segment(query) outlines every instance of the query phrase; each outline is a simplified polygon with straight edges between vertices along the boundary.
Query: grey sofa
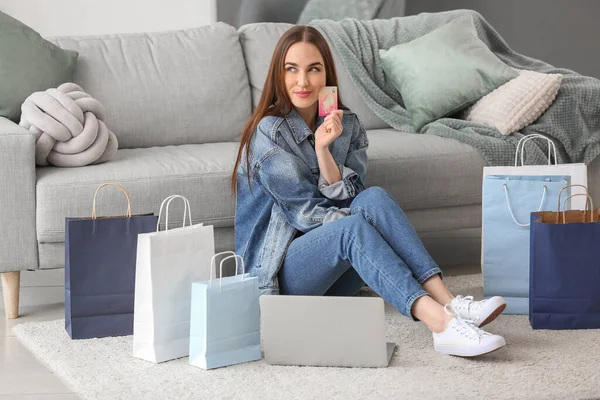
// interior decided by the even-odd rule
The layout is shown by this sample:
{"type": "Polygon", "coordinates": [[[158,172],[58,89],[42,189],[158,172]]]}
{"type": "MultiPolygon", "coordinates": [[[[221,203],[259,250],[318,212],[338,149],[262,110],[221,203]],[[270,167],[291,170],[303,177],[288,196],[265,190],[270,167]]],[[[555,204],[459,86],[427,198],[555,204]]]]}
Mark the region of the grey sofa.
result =
{"type": "MultiPolygon", "coordinates": [[[[235,200],[230,191],[230,179],[241,131],[259,97],[275,42],[291,25],[270,23],[246,25],[238,30],[221,22],[208,27],[161,33],[52,38],[53,43],[80,53],[74,81],[105,105],[107,113],[107,124],[119,139],[120,148],[113,160],[103,164],[78,168],[34,167],[35,144],[33,136],[9,120],[0,118],[0,223],[3,233],[0,242],[0,263],[7,316],[17,317],[19,271],[60,268],[64,266],[64,217],[90,216],[94,190],[104,182],[118,182],[130,192],[133,213],[157,212],[161,202],[167,195],[180,194],[191,200],[193,222],[215,225],[216,250],[233,249],[235,200]]],[[[345,68],[336,54],[341,99],[360,117],[370,139],[368,185],[385,187],[399,201],[436,260],[443,266],[478,261],[480,246],[482,157],[475,149],[455,141],[435,136],[403,133],[391,129],[369,110],[356,91],[345,68]]],[[[105,189],[98,197],[98,215],[124,215],[126,204],[124,196],[117,189],[105,189]]],[[[182,223],[180,219],[171,221],[173,226],[182,223]]]]}

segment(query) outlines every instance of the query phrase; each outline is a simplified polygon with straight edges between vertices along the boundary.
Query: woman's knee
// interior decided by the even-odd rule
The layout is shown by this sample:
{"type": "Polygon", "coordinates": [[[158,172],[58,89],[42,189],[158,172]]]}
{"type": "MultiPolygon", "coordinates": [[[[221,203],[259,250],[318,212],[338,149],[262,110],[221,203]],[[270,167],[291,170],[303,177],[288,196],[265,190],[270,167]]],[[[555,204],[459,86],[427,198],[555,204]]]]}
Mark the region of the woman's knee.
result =
{"type": "Polygon", "coordinates": [[[351,205],[352,206],[358,206],[362,207],[369,206],[379,206],[383,202],[395,202],[392,196],[384,189],[375,185],[364,190],[357,195],[351,205]]]}
{"type": "Polygon", "coordinates": [[[345,225],[344,230],[344,235],[346,235],[348,240],[354,241],[357,239],[362,239],[368,237],[370,232],[373,228],[369,221],[366,219],[364,213],[358,212],[344,218],[343,219],[345,225]]]}

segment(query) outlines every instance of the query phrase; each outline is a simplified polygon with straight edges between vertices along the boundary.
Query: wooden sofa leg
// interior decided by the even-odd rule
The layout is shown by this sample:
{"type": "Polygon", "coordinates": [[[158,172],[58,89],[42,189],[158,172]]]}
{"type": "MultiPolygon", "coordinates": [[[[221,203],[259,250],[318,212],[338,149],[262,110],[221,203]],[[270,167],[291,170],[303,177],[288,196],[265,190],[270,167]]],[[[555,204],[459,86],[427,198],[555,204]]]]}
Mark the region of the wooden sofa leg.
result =
{"type": "Polygon", "coordinates": [[[16,271],[14,272],[2,272],[1,277],[6,318],[11,319],[18,318],[19,302],[20,280],[20,271],[16,271]]]}

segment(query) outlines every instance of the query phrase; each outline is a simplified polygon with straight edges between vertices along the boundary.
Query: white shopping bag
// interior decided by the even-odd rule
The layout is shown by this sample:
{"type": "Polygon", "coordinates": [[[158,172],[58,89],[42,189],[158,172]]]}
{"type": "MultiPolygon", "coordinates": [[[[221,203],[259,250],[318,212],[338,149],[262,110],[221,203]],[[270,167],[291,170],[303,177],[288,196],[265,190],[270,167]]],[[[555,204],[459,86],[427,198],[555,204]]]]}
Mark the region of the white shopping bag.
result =
{"type": "Polygon", "coordinates": [[[190,208],[188,200],[182,196],[174,195],[165,199],[161,205],[156,232],[138,235],[136,270],[133,339],[133,356],[157,363],[187,356],[189,351],[191,288],[191,282],[210,279],[211,271],[211,260],[214,255],[214,237],[213,226],[192,225],[190,208]],[[184,219],[182,228],[168,229],[169,203],[176,198],[182,198],[184,202],[184,219]],[[160,232],[159,227],[164,204],[166,203],[166,217],[165,230],[160,232]],[[186,227],[186,217],[190,223],[186,227]]]}
{"type": "MultiPolygon", "coordinates": [[[[571,177],[570,182],[571,185],[582,185],[571,188],[571,194],[587,194],[587,166],[583,163],[578,163],[558,164],[557,152],[554,142],[542,135],[536,134],[531,134],[524,137],[518,142],[516,150],[514,166],[502,166],[484,167],[483,174],[484,181],[488,175],[544,176],[548,175],[563,176],[567,175],[571,177]],[[548,165],[524,165],[524,161],[525,145],[529,140],[538,138],[548,141],[548,165]],[[552,153],[554,156],[554,164],[551,163],[552,153]],[[519,154],[520,156],[520,166],[519,163],[519,154]]],[[[577,196],[571,199],[571,209],[585,209],[587,198],[584,196],[577,196]]]]}

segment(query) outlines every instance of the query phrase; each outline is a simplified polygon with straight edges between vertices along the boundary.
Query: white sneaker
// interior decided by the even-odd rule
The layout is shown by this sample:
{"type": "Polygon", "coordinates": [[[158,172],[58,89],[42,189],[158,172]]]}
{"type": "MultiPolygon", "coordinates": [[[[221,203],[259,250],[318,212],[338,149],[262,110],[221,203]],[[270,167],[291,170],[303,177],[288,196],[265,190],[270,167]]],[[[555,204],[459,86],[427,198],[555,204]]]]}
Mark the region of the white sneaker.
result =
{"type": "Polygon", "coordinates": [[[480,301],[474,301],[472,296],[468,296],[464,297],[459,295],[454,298],[450,303],[453,310],[459,314],[462,319],[472,320],[477,327],[484,326],[491,322],[495,319],[503,312],[506,307],[506,302],[502,297],[496,296],[480,301]]]}
{"type": "Polygon", "coordinates": [[[437,352],[444,354],[466,357],[478,356],[492,352],[506,345],[504,338],[501,336],[488,333],[474,325],[472,321],[461,318],[459,314],[452,309],[451,304],[446,304],[444,309],[447,314],[454,317],[449,323],[445,331],[438,333],[433,332],[434,348],[437,352]]]}

